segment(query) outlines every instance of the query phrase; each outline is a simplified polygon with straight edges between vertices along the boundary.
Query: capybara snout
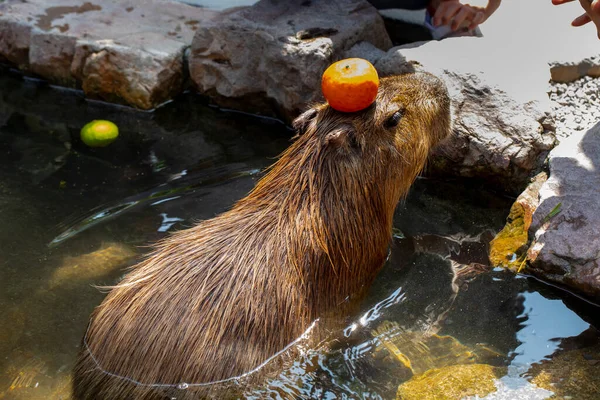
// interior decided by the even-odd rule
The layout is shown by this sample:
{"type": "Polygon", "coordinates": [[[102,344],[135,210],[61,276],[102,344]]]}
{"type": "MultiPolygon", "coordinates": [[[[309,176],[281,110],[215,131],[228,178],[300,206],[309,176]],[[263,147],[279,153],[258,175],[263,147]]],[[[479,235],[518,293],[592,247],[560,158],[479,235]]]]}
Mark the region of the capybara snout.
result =
{"type": "Polygon", "coordinates": [[[154,251],[132,269],[93,312],[74,371],[73,385],[74,399],[163,399],[167,390],[188,387],[177,399],[195,399],[205,397],[204,384],[240,376],[258,367],[297,338],[319,317],[344,316],[349,309],[350,299],[360,299],[386,260],[392,229],[394,209],[425,163],[430,149],[447,135],[450,129],[449,99],[445,87],[437,78],[426,74],[409,74],[382,79],[376,101],[367,109],[353,113],[337,112],[324,103],[311,108],[295,120],[296,139],[247,196],[240,200],[227,212],[169,236],[156,245],[154,251]]]}

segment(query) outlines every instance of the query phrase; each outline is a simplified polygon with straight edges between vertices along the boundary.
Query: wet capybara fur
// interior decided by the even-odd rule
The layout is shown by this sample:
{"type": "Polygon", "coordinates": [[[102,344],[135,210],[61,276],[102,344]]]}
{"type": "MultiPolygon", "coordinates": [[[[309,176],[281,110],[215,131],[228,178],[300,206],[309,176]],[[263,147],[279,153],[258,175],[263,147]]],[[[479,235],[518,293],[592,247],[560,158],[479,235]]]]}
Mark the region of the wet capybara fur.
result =
{"type": "MultiPolygon", "coordinates": [[[[297,138],[246,197],[238,201],[231,210],[166,238],[117,285],[93,313],[74,372],[73,387],[74,399],[168,399],[164,390],[150,384],[206,383],[238,376],[252,370],[296,339],[320,316],[335,314],[348,297],[365,292],[386,260],[391,237],[394,209],[426,162],[430,149],[450,133],[450,100],[442,82],[429,74],[417,73],[382,79],[375,103],[366,109],[355,113],[337,112],[324,103],[311,108],[294,121],[297,138]]],[[[176,398],[193,398],[193,391],[176,398]]]]}

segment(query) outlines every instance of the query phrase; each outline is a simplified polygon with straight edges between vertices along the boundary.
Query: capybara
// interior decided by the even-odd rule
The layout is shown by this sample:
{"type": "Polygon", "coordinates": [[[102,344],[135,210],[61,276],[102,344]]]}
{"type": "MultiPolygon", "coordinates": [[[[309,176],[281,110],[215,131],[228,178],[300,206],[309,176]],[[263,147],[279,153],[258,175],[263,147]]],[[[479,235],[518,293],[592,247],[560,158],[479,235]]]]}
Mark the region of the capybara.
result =
{"type": "MultiPolygon", "coordinates": [[[[75,399],[164,399],[167,395],[161,389],[170,385],[212,382],[238,376],[252,370],[296,339],[320,316],[335,314],[349,297],[365,292],[386,260],[391,237],[394,209],[426,162],[430,149],[450,133],[450,103],[446,88],[439,79],[425,72],[382,78],[375,103],[366,109],[355,113],[341,113],[322,103],[312,108],[294,120],[297,138],[246,197],[238,201],[230,211],[173,234],[159,243],[151,254],[132,269],[93,313],[74,372],[73,385],[75,399]]],[[[188,391],[180,398],[195,398],[192,391],[188,391]]]]}

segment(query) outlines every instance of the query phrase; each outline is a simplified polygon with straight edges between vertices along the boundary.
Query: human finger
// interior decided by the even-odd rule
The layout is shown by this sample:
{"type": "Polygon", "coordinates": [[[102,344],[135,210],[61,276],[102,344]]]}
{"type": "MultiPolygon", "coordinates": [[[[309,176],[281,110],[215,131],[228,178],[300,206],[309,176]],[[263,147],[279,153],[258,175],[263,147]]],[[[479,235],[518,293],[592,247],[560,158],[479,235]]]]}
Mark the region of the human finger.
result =
{"type": "Polygon", "coordinates": [[[590,6],[591,10],[595,12],[600,13],[600,0],[595,0],[593,1],[592,1],[590,6]]]}
{"type": "Polygon", "coordinates": [[[469,17],[473,14],[473,11],[466,7],[462,7],[454,17],[452,20],[451,25],[451,29],[454,31],[458,30],[461,26],[467,19],[469,17]]]}
{"type": "Polygon", "coordinates": [[[454,16],[459,10],[461,6],[458,2],[450,1],[441,3],[435,13],[433,22],[434,26],[447,25],[454,16]]]}
{"type": "Polygon", "coordinates": [[[577,27],[582,26],[592,21],[592,19],[587,14],[583,14],[573,20],[571,24],[572,26],[577,27]]]}
{"type": "Polygon", "coordinates": [[[472,20],[468,28],[469,30],[473,30],[474,29],[485,20],[485,15],[483,12],[479,11],[480,12],[477,12],[475,16],[472,20]]]}

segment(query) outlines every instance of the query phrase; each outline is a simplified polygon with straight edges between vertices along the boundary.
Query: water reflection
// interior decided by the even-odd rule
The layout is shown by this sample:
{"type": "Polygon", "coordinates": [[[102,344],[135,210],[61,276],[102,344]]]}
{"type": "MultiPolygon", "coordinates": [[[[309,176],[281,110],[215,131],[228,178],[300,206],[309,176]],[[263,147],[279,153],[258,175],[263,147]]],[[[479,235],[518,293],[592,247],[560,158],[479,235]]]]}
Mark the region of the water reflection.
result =
{"type": "Polygon", "coordinates": [[[233,7],[248,6],[254,4],[259,0],[176,0],[178,1],[195,6],[204,7],[212,9],[220,10],[229,8],[233,7]]]}
{"type": "Polygon", "coordinates": [[[577,315],[567,308],[562,300],[546,299],[538,292],[522,292],[524,311],[518,318],[523,321],[521,329],[517,333],[517,338],[521,344],[514,351],[515,356],[512,360],[511,365],[518,368],[522,368],[541,361],[554,353],[560,346],[561,339],[577,336],[588,329],[590,325],[584,321],[577,315]]]}

